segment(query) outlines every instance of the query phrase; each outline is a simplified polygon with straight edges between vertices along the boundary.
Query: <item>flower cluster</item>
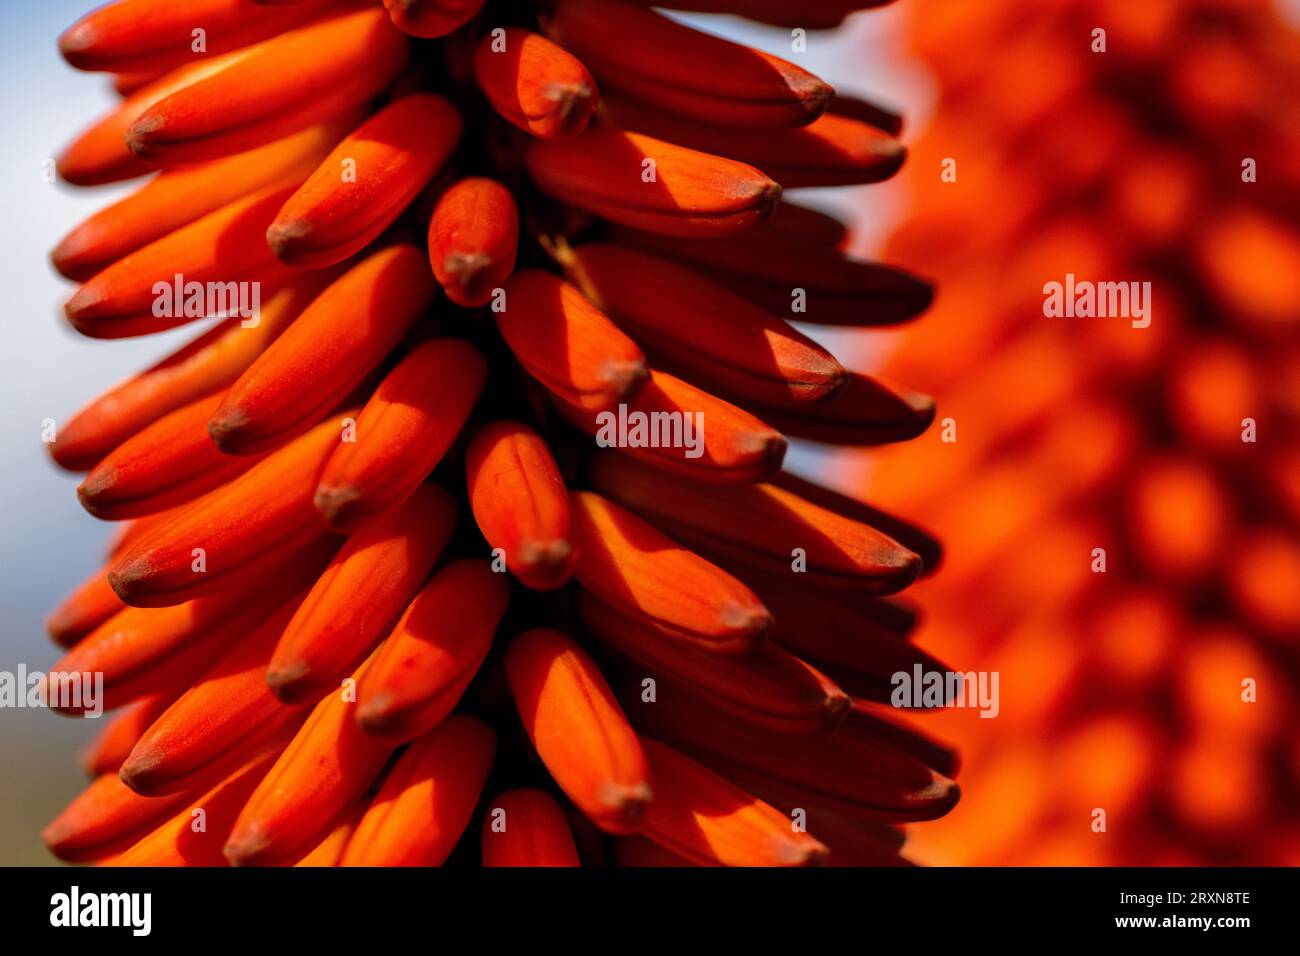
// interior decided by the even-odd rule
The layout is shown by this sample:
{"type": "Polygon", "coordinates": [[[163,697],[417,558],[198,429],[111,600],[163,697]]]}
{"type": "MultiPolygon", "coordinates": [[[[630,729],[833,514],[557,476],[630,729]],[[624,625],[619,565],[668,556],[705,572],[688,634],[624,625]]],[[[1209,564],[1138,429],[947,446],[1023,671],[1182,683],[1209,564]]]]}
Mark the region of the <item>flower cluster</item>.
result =
{"type": "MultiPolygon", "coordinates": [[[[59,175],[77,186],[153,177],[70,232],[52,255],[58,271],[81,284],[65,306],[69,323],[90,338],[141,336],[207,317],[215,322],[189,344],[94,400],[59,429],[50,450],[61,467],[88,472],[78,495],[91,514],[122,523],[107,562],[50,617],[51,636],[68,650],[56,671],[103,674],[105,706],[119,711],[84,757],[94,782],[44,832],[57,856],[125,865],[436,865],[450,859],[496,865],[901,863],[902,824],[942,816],[957,800],[954,753],[908,725],[888,704],[891,675],[928,659],[907,641],[913,617],[889,598],[936,562],[935,540],[910,523],[782,471],[788,436],[857,447],[916,437],[934,417],[930,399],[847,368],[791,322],[860,327],[901,323],[929,306],[930,285],[902,270],[846,257],[840,221],[782,199],[782,188],[878,182],[903,164],[896,115],[834,91],[796,63],[701,32],[642,4],[621,1],[307,0],[119,0],[72,25],[59,44],[72,66],[111,73],[122,100],[61,154],[59,175]]],[[[795,60],[808,35],[873,2],[722,0],[668,6],[738,13],[790,29],[795,60]]]]}

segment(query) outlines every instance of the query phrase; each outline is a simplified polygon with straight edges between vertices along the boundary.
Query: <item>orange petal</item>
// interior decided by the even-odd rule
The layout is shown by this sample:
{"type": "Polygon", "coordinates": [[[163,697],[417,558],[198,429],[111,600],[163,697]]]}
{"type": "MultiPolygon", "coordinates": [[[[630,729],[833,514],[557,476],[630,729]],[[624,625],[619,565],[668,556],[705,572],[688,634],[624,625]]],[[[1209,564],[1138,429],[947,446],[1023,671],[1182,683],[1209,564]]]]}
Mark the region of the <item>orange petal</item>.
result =
{"type": "Polygon", "coordinates": [[[631,833],[652,798],[645,756],[636,735],[596,666],[574,641],[553,629],[533,629],[517,636],[508,647],[505,660],[506,672],[520,717],[537,753],[563,791],[603,831],[615,833],[631,833]]]}
{"type": "Polygon", "coordinates": [[[326,522],[334,528],[352,530],[362,520],[391,508],[406,498],[428,477],[456,439],[482,391],[487,375],[487,363],[471,344],[459,339],[437,339],[423,343],[408,353],[378,387],[356,420],[355,440],[341,444],[331,456],[321,476],[314,497],[315,506],[326,522]]]}
{"type": "Polygon", "coordinates": [[[568,493],[546,442],[535,432],[521,424],[503,421],[486,425],[475,435],[466,452],[466,473],[470,502],[478,527],[493,549],[502,549],[507,567],[525,586],[539,590],[554,590],[568,581],[576,557],[571,531],[568,493]]]}
{"type": "Polygon", "coordinates": [[[453,716],[424,737],[412,743],[398,761],[349,840],[340,860],[340,866],[441,866],[466,829],[493,762],[497,735],[477,717],[453,716]]]}
{"type": "Polygon", "coordinates": [[[237,380],[212,418],[210,431],[219,448],[230,454],[252,454],[276,446],[305,431],[352,392],[384,359],[432,302],[435,289],[424,255],[412,245],[398,244],[373,253],[336,280],[307,307],[296,320],[237,380]]]}

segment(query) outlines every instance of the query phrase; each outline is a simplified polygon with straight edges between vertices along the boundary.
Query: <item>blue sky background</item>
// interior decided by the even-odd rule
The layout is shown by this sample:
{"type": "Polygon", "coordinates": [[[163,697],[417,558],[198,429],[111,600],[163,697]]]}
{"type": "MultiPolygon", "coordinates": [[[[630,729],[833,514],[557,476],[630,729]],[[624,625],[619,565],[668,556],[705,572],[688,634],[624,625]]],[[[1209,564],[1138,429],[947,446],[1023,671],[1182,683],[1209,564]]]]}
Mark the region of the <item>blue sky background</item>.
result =
{"type": "MultiPolygon", "coordinates": [[[[125,191],[121,186],[80,191],[42,180],[42,166],[81,128],[115,102],[105,76],[72,71],[57,56],[55,38],[91,5],[77,0],[45,0],[35,4],[5,3],[0,38],[0,127],[4,131],[0,181],[4,229],[0,231],[0,307],[5,334],[0,376],[0,458],[4,499],[0,511],[0,671],[45,670],[60,656],[44,633],[43,619],[65,594],[98,566],[109,528],[80,509],[74,491],[77,479],[53,467],[39,438],[43,418],[62,423],[88,399],[196,334],[193,328],[146,338],[104,342],[80,338],[62,321],[60,308],[72,289],[48,266],[47,253],[69,228],[125,191]]],[[[52,863],[39,841],[39,831],[85,783],[76,763],[77,752],[102,723],[66,719],[42,710],[2,709],[0,723],[0,865],[52,863]]],[[[904,65],[884,58],[883,51],[900,49],[888,34],[898,26],[898,14],[888,11],[859,16],[835,39],[812,34],[808,53],[792,58],[786,32],[759,28],[737,30],[738,20],[697,17],[700,23],[796,60],[845,91],[875,92],[892,105],[908,107],[910,129],[928,106],[925,83],[904,65]]],[[[899,211],[887,186],[870,188],[868,205],[852,190],[825,191],[866,225],[867,245],[885,232],[899,211]]],[[[816,458],[800,457],[801,468],[817,467],[816,458]]]]}

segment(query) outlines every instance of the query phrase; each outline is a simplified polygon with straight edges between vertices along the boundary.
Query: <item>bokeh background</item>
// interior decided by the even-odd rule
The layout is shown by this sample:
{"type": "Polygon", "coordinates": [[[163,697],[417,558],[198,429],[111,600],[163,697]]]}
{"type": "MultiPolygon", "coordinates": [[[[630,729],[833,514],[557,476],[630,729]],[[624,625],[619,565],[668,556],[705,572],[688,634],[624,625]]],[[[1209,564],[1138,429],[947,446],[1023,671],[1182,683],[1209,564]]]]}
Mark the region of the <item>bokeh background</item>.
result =
{"type": "MultiPolygon", "coordinates": [[[[89,6],[82,0],[48,0],[39,4],[6,4],[0,16],[0,126],[5,132],[0,174],[5,228],[0,233],[0,300],[6,335],[0,387],[0,443],[6,501],[0,515],[0,670],[45,669],[59,656],[44,635],[43,619],[72,586],[93,570],[108,529],[79,509],[74,478],[54,468],[39,441],[43,419],[63,422],[82,402],[195,334],[192,328],[143,339],[99,342],[76,337],[59,316],[68,287],[54,275],[45,257],[67,229],[118,194],[114,187],[76,191],[43,179],[43,166],[85,121],[113,101],[105,79],[70,70],[57,56],[54,38],[89,6]]],[[[1107,798],[1136,800],[1135,781],[1149,784],[1148,768],[1166,766],[1183,741],[1141,707],[1137,722],[1073,707],[1060,671],[1076,633],[1051,624],[1015,631],[1052,597],[1035,581],[1010,591],[996,634],[970,624],[981,620],[980,594],[961,570],[981,539],[1001,526],[962,521],[963,498],[984,468],[1017,460],[966,463],[967,473],[933,513],[904,508],[948,539],[959,582],[931,585],[927,601],[944,605],[918,636],[960,666],[1004,668],[1004,719],[981,721],[968,712],[936,717],[934,730],[958,738],[969,757],[961,778],[967,797],[949,821],[914,828],[913,857],[928,862],[1108,862],[1120,857],[1103,851],[1073,810],[1097,804],[1089,788],[1106,788],[1107,798]],[[1062,793],[1079,795],[1064,814],[1048,812],[1062,793]],[[1013,630],[1018,656],[1000,653],[1013,630]],[[1052,710],[1053,724],[1035,720],[1052,710]],[[1005,695],[1024,692],[1019,705],[1005,695]]],[[[905,140],[917,146],[910,177],[871,187],[817,192],[855,225],[853,252],[870,256],[885,252],[946,284],[945,267],[979,271],[997,288],[1005,261],[959,262],[965,225],[987,231],[1011,211],[996,192],[979,197],[974,219],[918,234],[916,222],[932,216],[937,158],[964,149],[961,171],[984,169],[986,188],[1008,174],[992,134],[1008,129],[1006,117],[985,124],[979,137],[980,108],[1013,108],[1045,82],[1034,56],[1012,62],[999,45],[1019,32],[1016,11],[1073,6],[1064,0],[988,3],[1011,14],[999,22],[1006,35],[979,33],[979,18],[936,31],[955,10],[985,7],[965,0],[901,0],[893,7],[856,15],[833,37],[812,33],[807,52],[794,58],[845,92],[866,95],[906,114],[905,140]],[[959,67],[997,82],[964,102],[951,94],[959,67]],[[897,231],[922,239],[888,245],[897,231]]],[[[42,865],[52,862],[39,842],[39,829],[85,784],[72,756],[97,728],[39,710],[0,709],[0,865],[42,865]]],[[[838,355],[867,370],[889,363],[944,399],[958,393],[960,365],[980,365],[981,355],[961,337],[962,323],[997,326],[1033,316],[998,311],[997,299],[953,299],[909,332],[823,334],[838,355]],[[922,363],[908,357],[945,352],[960,358],[950,376],[912,374],[922,363]]],[[[790,467],[851,492],[908,503],[908,472],[950,468],[934,456],[934,430],[911,458],[873,455],[842,458],[813,447],[796,448],[790,467]]],[[[1128,828],[1114,842],[1139,847],[1145,862],[1192,862],[1231,856],[1217,844],[1179,846],[1176,827],[1150,853],[1128,828]]],[[[790,58],[788,35],[726,18],[690,17],[695,23],[790,58]]],[[[1070,133],[1103,80],[1085,74],[1049,128],[1070,133]]],[[[1281,831],[1279,807],[1271,801],[1242,799],[1250,832],[1281,831]]],[[[1035,530],[1040,541],[1056,542],[1073,527],[1069,508],[1050,513],[1035,530]]],[[[1047,236],[1032,222],[1016,233],[1017,248],[1036,249],[1047,236]]],[[[1153,35],[1154,52],[1167,55],[1184,37],[1153,35]]],[[[1134,392],[1120,391],[1118,410],[1140,415],[1134,392]]],[[[1300,22],[1300,0],[1277,4],[1293,22],[1300,22]]],[[[1205,781],[1218,777],[1212,753],[1197,771],[1205,781]]],[[[1271,0],[1243,0],[1221,6],[1266,7],[1271,0]]],[[[1173,638],[1159,664],[1168,666],[1179,645],[1173,638]]],[[[1172,813],[1168,804],[1156,804],[1150,813],[1172,813]]]]}

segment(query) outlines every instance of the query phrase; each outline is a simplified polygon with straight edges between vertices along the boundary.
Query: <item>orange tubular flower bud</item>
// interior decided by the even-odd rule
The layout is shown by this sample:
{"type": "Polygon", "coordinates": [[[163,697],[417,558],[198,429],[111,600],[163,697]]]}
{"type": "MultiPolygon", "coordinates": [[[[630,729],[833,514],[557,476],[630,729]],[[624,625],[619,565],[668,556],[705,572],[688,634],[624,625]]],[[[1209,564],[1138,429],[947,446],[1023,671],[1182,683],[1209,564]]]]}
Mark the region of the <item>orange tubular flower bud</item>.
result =
{"type": "Polygon", "coordinates": [[[240,458],[224,455],[217,449],[208,432],[208,420],[220,401],[220,396],[210,395],[166,415],[125,442],[96,466],[78,488],[78,495],[85,509],[99,518],[114,520],[153,514],[190,501],[247,471],[258,459],[252,456],[240,458]]]}
{"type": "Polygon", "coordinates": [[[827,112],[806,127],[789,130],[731,130],[665,113],[641,103],[621,99],[607,102],[610,120],[620,128],[634,130],[707,153],[726,157],[755,166],[781,184],[784,189],[857,185],[887,180],[902,168],[907,152],[901,142],[864,121],[827,112]]]}
{"type": "Polygon", "coordinates": [[[68,805],[42,832],[42,839],[54,855],[68,863],[95,860],[130,847],[163,818],[171,816],[180,805],[188,804],[193,794],[182,792],[163,797],[144,797],[132,791],[114,774],[107,774],[97,779],[68,805]]]}
{"type": "Polygon", "coordinates": [[[628,614],[584,590],[578,597],[579,616],[588,632],[626,657],[698,695],[707,698],[720,708],[771,731],[787,734],[813,734],[832,729],[844,720],[852,701],[836,683],[809,664],[769,643],[745,654],[717,654],[675,638],[673,634],[628,614]]]}
{"type": "Polygon", "coordinates": [[[604,243],[590,243],[578,246],[566,268],[572,280],[592,302],[650,350],[651,358],[694,380],[704,382],[726,394],[771,405],[786,406],[827,400],[847,383],[847,373],[829,352],[779,318],[770,315],[706,277],[672,262],[625,247],[604,243]]]}
{"type": "Polygon", "coordinates": [[[201,62],[164,73],[136,91],[83,131],[59,155],[56,166],[59,177],[67,182],[80,186],[100,185],[137,177],[153,171],[153,167],[138,157],[128,148],[125,137],[129,127],[151,106],[210,72],[212,64],[201,62]]]}
{"type": "Polygon", "coordinates": [[[507,568],[526,586],[538,590],[553,590],[568,581],[576,555],[570,525],[570,510],[568,494],[553,457],[541,437],[525,426],[511,422],[495,422],[480,429],[466,451],[466,473],[470,502],[478,527],[491,546],[503,550],[507,568]]]}
{"type": "Polygon", "coordinates": [[[539,34],[520,28],[505,28],[502,34],[490,34],[484,37],[474,55],[474,74],[479,86],[496,111],[515,126],[542,139],[557,139],[582,133],[598,103],[598,93],[593,77],[576,57],[539,34]]]}
{"type": "Polygon", "coordinates": [[[203,64],[204,75],[153,103],[131,125],[125,136],[130,150],[148,162],[169,165],[213,159],[250,149],[343,113],[368,100],[389,85],[406,63],[408,43],[378,8],[344,9],[336,14],[203,64]]]}
{"type": "Polygon", "coordinates": [[[640,827],[640,832],[671,852],[701,865],[758,866],[802,866],[826,864],[830,851],[809,834],[796,831],[788,817],[671,748],[647,738],[644,743],[656,783],[657,793],[640,827]]]}
{"type": "Polygon", "coordinates": [[[502,575],[493,572],[486,560],[460,559],[443,567],[414,599],[375,656],[373,664],[360,685],[356,721],[366,732],[391,738],[410,739],[429,731],[450,713],[484,660],[508,601],[508,587],[502,575]]]}
{"type": "Polygon", "coordinates": [[[579,555],[573,574],[584,587],[633,616],[649,622],[689,642],[716,653],[742,653],[755,647],[772,624],[772,616],[750,590],[726,572],[681,546],[645,522],[597,494],[579,491],[572,496],[573,532],[579,555]]]}
{"type": "Polygon", "coordinates": [[[260,8],[249,0],[193,0],[181,5],[168,0],[117,0],[82,17],[59,37],[59,52],[70,65],[82,70],[125,72],[157,69],[227,52],[271,37],[317,16],[326,3],[314,1],[276,9],[260,8]],[[194,51],[194,24],[201,24],[210,36],[203,51],[194,51]]]}
{"type": "Polygon", "coordinates": [[[189,296],[184,287],[196,283],[241,281],[260,282],[268,277],[274,283],[287,279],[288,271],[274,259],[262,236],[272,217],[292,188],[274,185],[223,207],[113,263],[82,286],[66,303],[64,311],[69,322],[81,333],[94,338],[117,338],[153,333],[209,316],[207,299],[199,310],[189,308],[189,296]]]}
{"type": "Polygon", "coordinates": [[[166,413],[232,384],[263,349],[281,333],[328,282],[330,272],[310,273],[277,290],[262,307],[259,324],[246,327],[240,315],[227,319],[166,358],[101,395],[59,429],[56,440],[50,446],[52,457],[61,468],[77,471],[88,470],[128,438],[166,413]]]}
{"type": "Polygon", "coordinates": [[[532,743],[559,786],[596,825],[608,833],[630,834],[652,800],[650,779],[641,745],[609,688],[589,657],[569,638],[554,630],[535,629],[515,637],[506,654],[505,669],[520,717],[532,743]]]}
{"type": "Polygon", "coordinates": [[[269,582],[260,574],[243,574],[218,594],[166,608],[124,608],[80,642],[54,667],[56,672],[103,673],[104,705],[111,709],[147,694],[165,693],[178,686],[186,688],[250,630],[307,584],[328,558],[333,542],[323,541],[314,547],[293,554],[275,568],[269,582]]]}
{"type": "Polygon", "coordinates": [[[617,0],[559,0],[548,28],[550,36],[581,59],[604,84],[670,111],[722,126],[762,128],[805,125],[821,114],[835,94],[830,86],[794,64],[730,41],[705,34],[648,10],[617,0]]]}
{"type": "Polygon", "coordinates": [[[434,339],[415,347],[380,384],[357,418],[355,441],[343,443],[334,452],[321,475],[314,498],[315,507],[330,527],[353,530],[360,521],[384,511],[408,497],[435,468],[459,434],[483,388],[488,366],[476,348],[459,339],[434,339]]]}
{"type": "Polygon", "coordinates": [[[530,789],[505,791],[491,801],[484,819],[481,836],[483,865],[489,867],[577,867],[581,864],[563,809],[546,792],[530,789]]]}
{"type": "Polygon", "coordinates": [[[240,811],[274,762],[276,752],[259,755],[233,772],[114,860],[110,865],[121,867],[155,867],[178,866],[217,867],[229,865],[222,853],[222,842],[240,811]],[[195,811],[202,811],[205,826],[202,830],[194,828],[195,811]]]}
{"type": "Polygon", "coordinates": [[[632,0],[644,6],[659,6],[680,10],[730,14],[778,26],[812,29],[824,29],[839,26],[847,15],[855,11],[885,5],[893,0],[804,0],[796,5],[787,0],[663,0],[632,0]]]}
{"type": "Polygon", "coordinates": [[[930,306],[934,293],[930,283],[899,269],[875,263],[860,262],[776,230],[758,230],[725,240],[706,240],[685,246],[650,231],[648,226],[634,230],[617,229],[612,232],[619,241],[686,264],[709,275],[772,314],[811,323],[850,326],[887,326],[910,320],[930,306]],[[805,311],[794,313],[791,290],[797,288],[805,291],[805,311]]]}
{"type": "Polygon", "coordinates": [[[920,557],[877,529],[773,484],[700,487],[676,476],[660,475],[618,455],[606,452],[599,455],[593,474],[596,487],[684,543],[718,556],[725,565],[742,570],[753,565],[790,572],[791,555],[800,549],[807,564],[801,572],[816,586],[872,594],[892,593],[912,582],[922,569],[920,557]]]}
{"type": "Polygon", "coordinates": [[[457,505],[441,488],[425,484],[400,505],[363,523],[336,555],[293,616],[277,644],[265,680],[282,701],[294,703],[306,701],[337,685],[389,630],[425,579],[454,531],[457,505]]]}
{"type": "Polygon", "coordinates": [[[60,646],[71,647],[125,607],[108,580],[108,568],[102,568],[93,573],[50,614],[45,623],[50,637],[60,646]]]}
{"type": "Polygon", "coordinates": [[[644,384],[648,374],[642,351],[574,287],[552,274],[536,270],[524,270],[512,276],[505,289],[505,308],[494,314],[498,328],[520,364],[550,391],[566,403],[592,409],[604,407],[634,393],[644,384]]]}
{"type": "Polygon", "coordinates": [[[462,127],[460,115],[445,98],[432,94],[415,94],[397,99],[375,114],[337,145],[305,183],[288,199],[267,231],[266,241],[280,261],[296,267],[318,268],[339,262],[363,248],[393,222],[432,178],[458,144],[462,127]]]}
{"type": "Polygon", "coordinates": [[[339,438],[339,424],[329,419],[223,487],[219,488],[143,539],[114,562],[109,573],[110,583],[124,601],[141,608],[174,605],[222,588],[233,576],[269,566],[289,551],[326,535],[312,504],[316,478],[339,438]]]}
{"type": "Polygon", "coordinates": [[[306,714],[280,703],[265,684],[265,668],[276,643],[305,593],[298,591],[233,646],[192,688],[181,695],[138,741],[121,768],[121,778],[135,791],[149,795],[165,794],[211,782],[249,758],[257,747],[306,714]]]}
{"type": "Polygon", "coordinates": [[[496,735],[484,722],[470,716],[455,716],[412,744],[398,761],[352,835],[340,859],[340,866],[440,866],[455,846],[469,822],[491,767],[496,747],[496,735]]]}
{"type": "Polygon", "coordinates": [[[174,698],[174,694],[163,692],[140,699],[112,717],[81,755],[81,765],[88,775],[95,777],[110,773],[115,774],[141,736],[170,705],[174,698]]]}
{"type": "Polygon", "coordinates": [[[651,380],[626,405],[627,428],[623,429],[624,410],[607,408],[595,412],[556,402],[558,411],[574,425],[596,437],[598,446],[613,447],[658,469],[692,477],[704,483],[731,484],[759,481],[779,471],[788,445],[783,434],[742,409],[657,369],[651,373],[651,380]],[[620,431],[632,434],[634,416],[650,423],[666,413],[669,421],[682,422],[682,441],[621,443],[620,431]]]}
{"type": "Polygon", "coordinates": [[[166,170],[127,197],[97,213],[68,233],[51,254],[53,265],[63,275],[83,282],[119,259],[258,189],[279,185],[296,187],[314,170],[345,129],[337,122],[317,125],[249,152],[199,165],[166,170]]]}
{"type": "Polygon", "coordinates": [[[407,34],[423,38],[438,38],[453,32],[474,18],[483,6],[485,0],[384,0],[384,4],[395,26],[407,34]]]}
{"type": "Polygon", "coordinates": [[[447,189],[438,200],[430,221],[428,234],[429,258],[436,279],[452,302],[468,308],[480,307],[488,303],[496,289],[503,287],[515,266],[519,227],[517,206],[509,191],[500,183],[487,177],[462,179],[447,189]]]}
{"type": "MultiPolygon", "coordinates": [[[[390,757],[396,745],[391,741],[363,733],[356,724],[354,696],[346,690],[327,695],[316,707],[240,811],[224,847],[224,855],[234,865],[275,865],[294,861],[317,845],[332,827],[335,818],[366,791],[390,757]]],[[[363,679],[365,663],[353,677],[363,679]]]]}
{"type": "Polygon", "coordinates": [[[698,238],[727,236],[767,220],[781,197],[781,186],[752,166],[678,146],[642,134],[605,129],[590,129],[581,135],[561,140],[532,142],[524,158],[529,177],[547,194],[619,224],[671,236],[698,238]]]}
{"type": "Polygon", "coordinates": [[[208,427],[217,446],[229,454],[253,454],[275,447],[306,430],[349,395],[399,342],[430,304],[436,291],[423,255],[414,246],[398,244],[370,255],[329,286],[231,387],[208,427]]]}

